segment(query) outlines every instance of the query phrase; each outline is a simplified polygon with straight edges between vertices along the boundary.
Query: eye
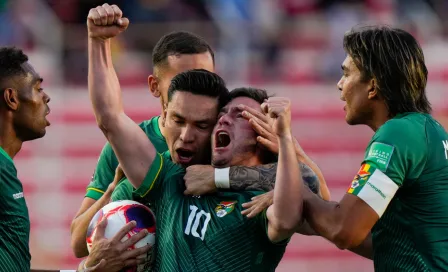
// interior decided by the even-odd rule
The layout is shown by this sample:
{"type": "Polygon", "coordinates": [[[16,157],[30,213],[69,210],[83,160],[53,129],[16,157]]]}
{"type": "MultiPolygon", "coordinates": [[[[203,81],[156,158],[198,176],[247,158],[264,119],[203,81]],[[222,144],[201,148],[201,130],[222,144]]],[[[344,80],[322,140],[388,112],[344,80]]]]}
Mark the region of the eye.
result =
{"type": "Polygon", "coordinates": [[[237,118],[244,118],[241,112],[237,114],[236,117],[237,118]]]}
{"type": "Polygon", "coordinates": [[[173,121],[177,124],[184,124],[184,121],[179,119],[173,119],[173,121]]]}
{"type": "Polygon", "coordinates": [[[199,124],[196,126],[200,129],[205,130],[209,128],[209,125],[207,124],[199,124]]]}

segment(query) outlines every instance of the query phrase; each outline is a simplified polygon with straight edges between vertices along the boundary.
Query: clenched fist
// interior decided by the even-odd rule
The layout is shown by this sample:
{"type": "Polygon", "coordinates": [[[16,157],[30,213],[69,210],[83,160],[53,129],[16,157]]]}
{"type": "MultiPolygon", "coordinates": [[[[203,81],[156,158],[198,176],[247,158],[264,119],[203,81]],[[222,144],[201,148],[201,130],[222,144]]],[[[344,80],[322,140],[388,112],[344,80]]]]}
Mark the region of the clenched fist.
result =
{"type": "Polygon", "coordinates": [[[90,10],[87,19],[87,25],[89,38],[95,39],[106,40],[114,37],[126,30],[129,24],[129,20],[123,16],[122,11],[115,5],[104,4],[101,6],[99,6],[90,10]]]}
{"type": "Polygon", "coordinates": [[[268,116],[273,119],[272,125],[275,134],[279,137],[290,136],[291,134],[291,104],[289,99],[284,97],[271,97],[264,102],[261,106],[264,113],[268,116]]]}
{"type": "Polygon", "coordinates": [[[184,178],[186,189],[184,193],[185,195],[189,195],[198,196],[207,194],[215,192],[217,189],[214,180],[215,179],[214,174],[214,170],[215,170],[212,166],[208,165],[194,165],[187,168],[184,178]]]}

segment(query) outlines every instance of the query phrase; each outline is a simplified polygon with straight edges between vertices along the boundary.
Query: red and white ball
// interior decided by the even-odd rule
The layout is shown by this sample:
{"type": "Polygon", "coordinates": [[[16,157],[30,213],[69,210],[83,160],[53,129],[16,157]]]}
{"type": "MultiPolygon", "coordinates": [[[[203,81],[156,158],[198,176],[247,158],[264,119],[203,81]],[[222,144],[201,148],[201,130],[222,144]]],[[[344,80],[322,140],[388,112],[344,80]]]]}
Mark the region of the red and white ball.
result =
{"type": "MultiPolygon", "coordinates": [[[[88,250],[91,250],[98,224],[105,218],[107,219],[107,225],[105,231],[105,239],[112,239],[118,231],[129,222],[136,221],[136,227],[127,233],[121,241],[125,241],[131,237],[144,229],[148,230],[148,235],[129,248],[129,249],[140,248],[150,243],[151,247],[155,243],[156,221],[154,213],[146,206],[135,201],[127,200],[123,200],[121,201],[111,202],[98,211],[92,219],[87,230],[87,238],[86,236],[88,250]]],[[[152,250],[150,250],[146,256],[146,261],[137,267],[126,269],[125,272],[131,272],[148,271],[151,265],[152,259],[152,250]]]]}

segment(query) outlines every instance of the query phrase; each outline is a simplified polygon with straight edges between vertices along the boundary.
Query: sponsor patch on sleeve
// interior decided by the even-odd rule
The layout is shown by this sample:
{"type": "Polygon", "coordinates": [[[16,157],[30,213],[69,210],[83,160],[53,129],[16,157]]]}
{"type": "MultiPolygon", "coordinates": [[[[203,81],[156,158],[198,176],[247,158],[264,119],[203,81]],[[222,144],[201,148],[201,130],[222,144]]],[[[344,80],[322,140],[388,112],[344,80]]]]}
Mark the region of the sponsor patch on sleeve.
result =
{"type": "Polygon", "coordinates": [[[378,142],[373,142],[375,143],[372,143],[367,156],[365,160],[370,161],[374,163],[378,166],[378,169],[384,172],[386,171],[389,165],[392,155],[394,151],[394,146],[378,142]]]}
{"type": "Polygon", "coordinates": [[[395,194],[399,187],[385,174],[374,166],[367,163],[362,165],[360,169],[352,182],[350,187],[346,193],[356,195],[364,201],[381,217],[395,194]]]}

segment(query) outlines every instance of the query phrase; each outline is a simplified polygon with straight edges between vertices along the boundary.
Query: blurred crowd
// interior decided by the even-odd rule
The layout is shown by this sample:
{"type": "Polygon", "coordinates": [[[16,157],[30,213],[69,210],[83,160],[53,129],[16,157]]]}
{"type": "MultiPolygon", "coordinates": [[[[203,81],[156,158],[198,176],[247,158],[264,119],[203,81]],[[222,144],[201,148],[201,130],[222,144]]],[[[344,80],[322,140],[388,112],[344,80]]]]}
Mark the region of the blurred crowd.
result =
{"type": "MultiPolygon", "coordinates": [[[[385,23],[404,28],[413,33],[421,42],[428,43],[448,40],[448,1],[444,0],[109,0],[108,4],[117,4],[131,21],[130,29],[114,43],[114,55],[123,84],[143,85],[147,74],[151,72],[151,51],[157,40],[165,33],[175,30],[188,30],[205,37],[214,47],[217,52],[216,60],[219,73],[228,81],[301,83],[334,81],[340,75],[339,66],[344,54],[342,47],[342,38],[345,31],[360,23],[385,23]]],[[[47,54],[41,59],[57,58],[53,65],[59,67],[64,84],[85,85],[87,65],[85,20],[90,8],[103,4],[105,0],[0,0],[0,44],[14,44],[29,50],[47,50],[47,54]]]]}

